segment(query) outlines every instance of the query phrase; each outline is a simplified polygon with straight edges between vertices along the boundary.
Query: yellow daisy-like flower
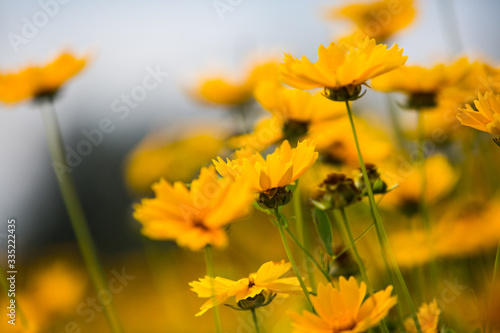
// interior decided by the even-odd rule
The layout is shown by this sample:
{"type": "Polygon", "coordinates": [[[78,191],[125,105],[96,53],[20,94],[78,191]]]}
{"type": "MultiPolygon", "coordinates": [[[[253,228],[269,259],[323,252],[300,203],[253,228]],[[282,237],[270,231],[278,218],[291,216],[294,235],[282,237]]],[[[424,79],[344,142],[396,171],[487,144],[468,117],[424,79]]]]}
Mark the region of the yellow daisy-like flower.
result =
{"type": "Polygon", "coordinates": [[[327,285],[319,284],[317,294],[317,296],[311,296],[311,301],[317,314],[315,314],[305,311],[300,315],[296,313],[291,313],[294,328],[293,333],[350,333],[365,332],[369,329],[375,326],[387,315],[389,311],[397,302],[397,298],[390,295],[393,287],[389,286],[384,290],[376,293],[364,300],[367,289],[366,285],[363,281],[359,286],[355,278],[351,276],[348,281],[344,277],[340,277],[338,289],[329,284],[327,285]]]}
{"type": "Polygon", "coordinates": [[[266,305],[277,295],[285,296],[302,292],[298,279],[295,277],[282,278],[282,276],[290,270],[291,265],[283,260],[279,262],[270,261],[263,264],[256,273],[250,274],[248,278],[243,278],[236,281],[231,280],[220,277],[211,278],[207,276],[196,281],[189,283],[192,288],[191,290],[197,293],[200,298],[211,298],[201,306],[196,316],[200,316],[208,310],[213,307],[223,303],[233,296],[238,306],[244,309],[248,309],[266,305]]]}
{"type": "MultiPolygon", "coordinates": [[[[417,166],[408,165],[401,163],[393,169],[388,168],[386,176],[390,178],[390,182],[400,184],[397,188],[386,194],[384,200],[380,203],[385,207],[398,207],[411,214],[417,211],[421,196],[422,173],[417,166]]],[[[427,158],[425,168],[425,174],[427,182],[425,198],[427,202],[431,204],[436,202],[450,192],[458,180],[458,174],[449,163],[446,157],[442,155],[437,154],[427,158]]]]}
{"type": "Polygon", "coordinates": [[[179,246],[188,248],[194,251],[200,250],[207,245],[212,245],[216,247],[225,247],[228,241],[223,227],[234,221],[247,215],[254,197],[247,184],[239,182],[234,183],[226,179],[218,178],[214,168],[201,168],[200,177],[193,181],[188,189],[183,182],[176,182],[172,185],[163,179],[152,186],[156,197],[152,199],[143,199],[140,204],[134,206],[134,216],[143,226],[142,233],[151,239],[175,240],[179,246]]]}
{"type": "Polygon", "coordinates": [[[228,145],[233,148],[249,148],[258,151],[262,151],[270,146],[283,140],[283,133],[284,123],[283,119],[274,116],[270,118],[266,117],[257,121],[252,132],[247,134],[240,135],[233,137],[228,140],[228,145]]]}
{"type": "Polygon", "coordinates": [[[400,30],[406,27],[412,22],[415,15],[413,0],[400,0],[398,1],[386,0],[367,3],[354,3],[340,8],[336,8],[331,11],[328,16],[334,20],[340,17],[350,19],[356,25],[358,30],[355,34],[358,38],[364,38],[366,35],[379,41],[384,41],[400,30]]]}
{"type": "Polygon", "coordinates": [[[254,89],[259,82],[272,81],[277,82],[277,65],[273,62],[255,65],[244,78],[239,80],[231,79],[223,75],[217,75],[203,79],[195,90],[194,95],[202,101],[214,104],[230,106],[241,105],[251,100],[254,89]]]}
{"type": "Polygon", "coordinates": [[[53,96],[66,81],[75,75],[85,66],[86,58],[77,58],[69,53],[63,53],[52,62],[42,67],[31,66],[16,73],[0,74],[0,101],[11,103],[19,102],[26,99],[44,96],[53,96]]]}
{"type": "Polygon", "coordinates": [[[361,90],[360,85],[377,76],[395,69],[405,64],[407,57],[402,55],[403,50],[396,45],[387,50],[387,45],[377,44],[375,40],[368,38],[354,45],[343,43],[339,45],[332,43],[326,48],[321,44],[318,50],[318,59],[317,63],[312,63],[304,56],[300,60],[293,57],[289,54],[285,54],[284,63],[280,65],[281,78],[283,82],[293,87],[302,89],[325,88],[325,95],[334,100],[350,100],[358,98],[361,90]]]}
{"type": "Polygon", "coordinates": [[[478,100],[474,101],[475,110],[471,105],[467,104],[465,109],[459,109],[457,116],[462,125],[468,126],[478,130],[490,133],[496,135],[500,135],[500,94],[496,94],[491,92],[487,92],[483,95],[478,93],[478,100]]]}
{"type": "Polygon", "coordinates": [[[125,171],[125,178],[128,186],[137,193],[146,193],[151,190],[151,185],[159,179],[163,177],[168,181],[182,181],[188,183],[194,178],[201,167],[210,163],[213,156],[217,156],[224,147],[224,141],[222,137],[216,136],[208,130],[194,132],[182,137],[174,140],[164,138],[164,131],[154,133],[148,136],[138,144],[128,156],[125,171]],[[203,141],[203,145],[199,144],[203,141]]]}
{"type": "MultiPolygon", "coordinates": [[[[309,137],[317,143],[316,149],[325,157],[328,162],[339,165],[346,165],[355,168],[359,168],[359,161],[355,144],[350,127],[349,119],[345,118],[321,123],[310,127],[309,137]]],[[[358,137],[365,161],[369,163],[379,164],[387,159],[394,150],[394,147],[386,136],[384,132],[369,124],[361,118],[355,118],[358,128],[358,137]]]]}
{"type": "MultiPolygon", "coordinates": [[[[431,302],[422,304],[417,315],[418,319],[421,329],[422,333],[438,333],[438,326],[439,316],[441,312],[437,304],[436,299],[431,302]]],[[[410,317],[405,320],[404,324],[406,332],[413,333],[417,333],[417,331],[414,320],[410,317]]]]}
{"type": "Polygon", "coordinates": [[[213,161],[217,170],[222,177],[230,179],[234,181],[245,180],[249,182],[253,191],[258,192],[264,192],[287,186],[297,179],[312,166],[318,157],[318,153],[315,150],[315,143],[311,140],[306,140],[299,142],[296,148],[292,148],[286,139],[272,154],[267,155],[265,159],[259,152],[253,152],[248,149],[244,149],[236,151],[236,159],[232,160],[227,159],[226,161],[219,157],[213,161]]]}
{"type": "Polygon", "coordinates": [[[439,218],[438,222],[433,225],[430,242],[428,234],[424,228],[409,231],[398,231],[391,234],[390,241],[398,264],[403,267],[410,267],[425,264],[432,258],[458,258],[470,256],[495,249],[500,241],[500,225],[497,220],[500,213],[500,201],[496,198],[485,205],[478,206],[476,202],[472,203],[468,202],[452,203],[452,206],[445,209],[447,213],[439,218]],[[432,249],[428,247],[429,242],[433,244],[432,249]]]}
{"type": "Polygon", "coordinates": [[[314,94],[298,89],[289,89],[277,84],[268,83],[259,85],[256,89],[254,94],[256,99],[264,109],[270,112],[275,116],[288,122],[313,123],[345,116],[345,105],[342,103],[337,103],[327,100],[319,93],[314,94]]]}
{"type": "Polygon", "coordinates": [[[371,85],[374,89],[387,92],[397,91],[402,92],[411,96],[407,106],[418,109],[436,107],[438,100],[438,95],[444,90],[460,83],[462,79],[466,76],[471,68],[471,66],[467,58],[464,57],[459,59],[451,65],[440,64],[431,68],[427,68],[419,66],[404,66],[371,81],[371,85]]]}

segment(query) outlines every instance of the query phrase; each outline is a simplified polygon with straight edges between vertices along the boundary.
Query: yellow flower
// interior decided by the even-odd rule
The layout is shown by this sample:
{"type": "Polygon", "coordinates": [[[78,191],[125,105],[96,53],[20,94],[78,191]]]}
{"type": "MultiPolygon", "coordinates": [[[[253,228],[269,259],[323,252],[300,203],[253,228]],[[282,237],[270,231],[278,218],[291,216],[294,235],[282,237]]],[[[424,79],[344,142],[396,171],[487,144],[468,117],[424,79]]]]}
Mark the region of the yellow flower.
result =
{"type": "MultiPolygon", "coordinates": [[[[386,207],[391,207],[396,206],[410,213],[416,212],[421,196],[421,172],[418,166],[407,165],[401,162],[395,169],[386,170],[386,176],[390,178],[390,182],[400,184],[397,188],[386,194],[382,204],[386,207]]],[[[427,183],[425,196],[428,203],[433,203],[439,200],[452,190],[458,179],[458,174],[449,163],[446,157],[442,155],[436,154],[426,159],[425,172],[427,183]]]]}
{"type": "Polygon", "coordinates": [[[283,119],[274,116],[270,118],[267,117],[259,120],[251,133],[241,135],[230,138],[228,142],[228,145],[233,148],[249,148],[258,151],[262,151],[270,146],[283,140],[283,131],[284,123],[283,119]]]}
{"type": "Polygon", "coordinates": [[[478,207],[477,203],[452,203],[452,207],[446,209],[447,213],[439,218],[438,222],[433,226],[430,242],[425,229],[418,229],[411,231],[401,231],[393,233],[390,238],[396,259],[401,266],[408,267],[424,264],[429,261],[432,256],[439,258],[460,258],[492,250],[496,248],[500,240],[500,225],[497,220],[500,213],[500,202],[498,198],[483,206],[478,207]],[[432,250],[427,244],[433,243],[432,250]],[[457,206],[462,208],[457,210],[457,206]]]}
{"type": "Polygon", "coordinates": [[[277,65],[273,62],[263,63],[254,66],[244,78],[239,80],[231,79],[223,75],[217,75],[203,79],[195,90],[194,95],[201,100],[205,102],[223,105],[227,105],[231,106],[243,104],[251,100],[253,91],[258,83],[264,81],[273,81],[277,82],[277,65]]]}
{"type": "Polygon", "coordinates": [[[85,65],[86,59],[82,58],[78,59],[69,53],[63,53],[52,62],[42,67],[31,66],[16,73],[0,74],[0,101],[11,103],[18,102],[30,98],[34,98],[44,96],[53,96],[65,82],[80,71],[85,65]]]}
{"type": "Polygon", "coordinates": [[[248,214],[253,195],[246,184],[239,182],[234,183],[224,179],[218,178],[214,168],[201,168],[200,177],[193,181],[188,189],[184,183],[176,182],[172,185],[163,179],[152,186],[156,196],[152,199],[143,199],[140,204],[134,206],[134,216],[143,226],[142,233],[146,236],[153,239],[175,240],[179,246],[188,248],[194,251],[200,250],[207,245],[212,245],[216,247],[224,247],[228,242],[224,227],[235,220],[243,217],[248,214]]]}
{"type": "Polygon", "coordinates": [[[478,130],[497,135],[500,135],[500,94],[496,94],[491,92],[487,92],[483,95],[479,94],[477,99],[474,103],[476,110],[468,104],[465,109],[459,109],[457,116],[462,125],[468,126],[478,130]]]}
{"type": "MultiPolygon", "coordinates": [[[[359,168],[359,162],[356,149],[348,118],[343,118],[336,120],[322,123],[312,126],[309,132],[309,137],[317,143],[317,150],[326,157],[326,161],[340,165],[346,165],[355,168],[359,168]]],[[[379,164],[390,156],[394,149],[392,144],[382,131],[370,125],[362,119],[355,119],[358,129],[358,137],[364,158],[367,163],[379,164]]]]}
{"type": "Polygon", "coordinates": [[[347,5],[341,8],[336,8],[330,12],[328,16],[335,19],[339,17],[350,19],[356,25],[358,30],[355,34],[358,38],[363,38],[366,36],[373,38],[380,42],[384,41],[392,35],[402,29],[408,26],[412,21],[415,15],[415,10],[413,4],[413,0],[401,0],[397,1],[387,0],[383,0],[369,3],[356,3],[347,5]]]}
{"type": "Polygon", "coordinates": [[[256,89],[254,94],[256,99],[261,105],[265,109],[286,122],[313,123],[345,116],[346,112],[344,103],[336,103],[324,98],[321,93],[312,94],[308,92],[298,89],[288,89],[280,85],[269,83],[259,85],[256,89]]]}
{"type": "Polygon", "coordinates": [[[409,94],[416,93],[428,93],[437,92],[455,84],[467,74],[470,67],[469,61],[464,56],[451,65],[439,64],[431,68],[427,68],[419,66],[403,66],[391,72],[372,80],[371,84],[374,89],[384,91],[397,91],[409,94]]]}
{"type": "Polygon", "coordinates": [[[345,89],[347,100],[359,95],[361,85],[370,79],[404,65],[408,57],[402,55],[403,50],[396,45],[387,50],[387,45],[377,44],[374,39],[367,39],[354,45],[343,43],[339,45],[332,43],[326,48],[321,44],[318,50],[319,61],[312,63],[305,57],[298,59],[293,57],[289,54],[285,54],[284,63],[280,65],[281,78],[283,82],[293,87],[302,89],[325,88],[325,95],[331,96],[345,89]]]}
{"type": "Polygon", "coordinates": [[[208,310],[213,307],[223,303],[232,296],[241,308],[250,307],[248,308],[266,305],[265,302],[271,300],[278,294],[283,296],[303,292],[296,277],[281,278],[282,276],[290,270],[291,265],[283,260],[279,262],[270,261],[263,264],[256,273],[250,274],[248,278],[243,278],[235,281],[219,277],[211,278],[207,276],[196,281],[189,283],[195,293],[201,298],[211,298],[201,306],[196,316],[200,316],[208,310]]]}
{"type": "Polygon", "coordinates": [[[188,183],[192,180],[201,167],[210,163],[212,158],[218,155],[224,146],[224,140],[220,137],[215,135],[208,130],[193,132],[175,140],[167,139],[163,136],[164,131],[153,133],[149,135],[138,144],[129,155],[127,159],[125,171],[125,178],[128,186],[137,193],[147,193],[150,189],[152,184],[162,177],[169,181],[182,181],[188,183]],[[203,141],[203,145],[199,144],[203,141]]]}
{"type": "MultiPolygon", "coordinates": [[[[425,303],[420,307],[417,315],[420,326],[423,333],[437,333],[438,327],[439,316],[441,312],[437,304],[436,300],[434,300],[427,304],[425,303]]],[[[416,333],[417,331],[413,318],[407,318],[404,323],[405,330],[410,333],[416,333]]]]}
{"type": "Polygon", "coordinates": [[[318,157],[318,153],[315,150],[315,143],[310,140],[306,140],[299,142],[296,148],[292,148],[286,139],[272,154],[267,155],[265,159],[260,153],[256,152],[255,153],[248,149],[244,149],[236,151],[236,159],[232,160],[227,159],[226,162],[220,157],[213,161],[217,170],[222,177],[230,179],[234,181],[241,180],[248,181],[253,191],[258,192],[264,192],[289,185],[296,180],[306,171],[312,166],[318,157]]]}
{"type": "Polygon", "coordinates": [[[329,284],[327,285],[319,284],[318,289],[317,296],[311,296],[311,301],[317,314],[304,311],[302,315],[291,313],[294,329],[293,333],[329,333],[333,332],[344,333],[366,332],[369,329],[375,326],[386,316],[389,311],[397,302],[396,297],[390,297],[393,287],[389,286],[384,290],[376,293],[363,301],[366,295],[366,285],[363,281],[359,286],[355,278],[351,276],[348,281],[344,277],[340,277],[338,289],[329,284]]]}
{"type": "Polygon", "coordinates": [[[451,65],[439,64],[431,68],[427,68],[419,66],[404,66],[371,81],[372,89],[389,92],[394,91],[402,92],[410,96],[409,107],[418,108],[428,108],[435,107],[438,102],[438,95],[444,90],[458,84],[468,73],[471,68],[468,58],[462,57],[451,65]]]}

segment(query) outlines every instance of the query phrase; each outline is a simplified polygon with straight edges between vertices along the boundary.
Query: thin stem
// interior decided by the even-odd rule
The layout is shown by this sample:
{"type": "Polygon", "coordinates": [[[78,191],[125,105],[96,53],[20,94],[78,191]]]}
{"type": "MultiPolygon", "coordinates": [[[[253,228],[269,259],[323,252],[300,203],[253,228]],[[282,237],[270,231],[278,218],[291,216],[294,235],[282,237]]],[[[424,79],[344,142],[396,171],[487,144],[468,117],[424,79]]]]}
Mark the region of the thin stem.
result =
{"type": "Polygon", "coordinates": [[[348,238],[349,243],[353,252],[355,258],[357,262],[363,279],[367,285],[369,294],[373,296],[373,287],[367,275],[365,267],[358,250],[352,232],[350,225],[348,221],[346,213],[344,208],[341,208],[340,211],[345,228],[348,238]]]}
{"type": "MultiPolygon", "coordinates": [[[[292,203],[295,215],[296,226],[298,236],[302,241],[303,246],[306,250],[310,248],[309,235],[308,230],[304,223],[304,219],[302,209],[302,205],[300,191],[300,186],[298,183],[292,196],[292,203]]],[[[306,260],[306,266],[310,287],[315,294],[316,289],[314,276],[312,268],[308,260],[306,260]]]]}
{"type": "Polygon", "coordinates": [[[283,223],[284,223],[283,219],[286,219],[278,208],[275,208],[273,211],[278,223],[277,223],[284,248],[290,262],[294,271],[301,287],[308,301],[312,308],[314,308],[310,299],[309,292],[302,278],[294,259],[288,244],[284,230],[283,223]]]}
{"type": "Polygon", "coordinates": [[[442,22],[444,30],[446,30],[446,40],[448,41],[450,49],[450,53],[454,55],[462,53],[464,50],[462,39],[460,35],[460,28],[456,11],[453,0],[443,0],[435,2],[439,8],[440,14],[442,18],[440,21],[442,22]]]}
{"type": "MultiPolygon", "coordinates": [[[[205,246],[205,260],[207,273],[210,278],[211,283],[212,295],[212,299],[216,298],[215,297],[215,286],[213,264],[213,259],[212,250],[210,245],[205,246]]],[[[218,333],[222,332],[221,329],[221,324],[219,312],[218,305],[214,305],[213,310],[215,326],[216,332],[218,333]]]]}
{"type": "MultiPolygon", "coordinates": [[[[48,99],[40,101],[41,114],[45,126],[47,137],[49,150],[52,161],[52,165],[56,171],[59,186],[76,238],[79,247],[86,266],[90,274],[90,277],[96,291],[107,290],[107,285],[104,272],[98,258],[97,251],[90,233],[86,219],[78,197],[73,180],[69,171],[63,151],[63,142],[57,118],[52,101],[48,99]]],[[[123,332],[123,330],[112,301],[103,303],[105,315],[112,332],[117,333],[123,332]]]]}
{"type": "Polygon", "coordinates": [[[288,228],[285,228],[284,230],[296,245],[300,247],[309,260],[311,260],[314,264],[320,271],[325,277],[330,283],[331,281],[331,277],[327,274],[329,273],[325,272],[321,266],[315,259],[312,255],[299,241],[288,228]]]}
{"type": "MultiPolygon", "coordinates": [[[[492,288],[490,297],[489,302],[489,306],[488,306],[491,311],[492,308],[493,298],[495,294],[495,288],[498,271],[498,270],[500,266],[500,241],[497,248],[497,250],[494,265],[492,281],[492,288]]],[[[489,323],[487,327],[487,332],[492,332],[493,330],[492,323],[489,323]]]]}
{"type": "MultiPolygon", "coordinates": [[[[418,333],[422,333],[421,327],[417,317],[417,312],[415,306],[414,306],[408,289],[392,251],[390,247],[387,235],[385,231],[379,211],[375,201],[373,192],[364,161],[361,152],[354,123],[351,109],[348,100],[345,103],[354,139],[358,157],[366,186],[372,213],[375,220],[375,224],[379,238],[379,243],[380,241],[382,251],[386,250],[390,262],[403,291],[403,293],[412,313],[416,328],[418,333]]],[[[386,261],[386,269],[390,272],[391,268],[386,261]]]]}
{"type": "MultiPolygon", "coordinates": [[[[0,264],[0,284],[8,299],[14,299],[10,297],[9,296],[9,285],[7,281],[7,277],[6,272],[0,264]]],[[[15,302],[16,306],[16,312],[23,326],[27,329],[29,328],[28,321],[20,307],[19,304],[18,300],[16,298],[15,302]]]]}
{"type": "Polygon", "coordinates": [[[255,308],[251,308],[251,311],[254,324],[256,332],[256,333],[260,333],[259,325],[256,314],[255,308]]]}
{"type": "Polygon", "coordinates": [[[420,199],[419,209],[422,217],[423,223],[427,238],[427,243],[430,253],[431,286],[431,289],[435,295],[437,291],[438,269],[433,249],[432,236],[432,229],[430,221],[428,205],[427,204],[427,181],[426,166],[425,143],[425,121],[423,113],[419,111],[418,116],[418,122],[417,126],[418,138],[419,164],[421,182],[420,199]]]}

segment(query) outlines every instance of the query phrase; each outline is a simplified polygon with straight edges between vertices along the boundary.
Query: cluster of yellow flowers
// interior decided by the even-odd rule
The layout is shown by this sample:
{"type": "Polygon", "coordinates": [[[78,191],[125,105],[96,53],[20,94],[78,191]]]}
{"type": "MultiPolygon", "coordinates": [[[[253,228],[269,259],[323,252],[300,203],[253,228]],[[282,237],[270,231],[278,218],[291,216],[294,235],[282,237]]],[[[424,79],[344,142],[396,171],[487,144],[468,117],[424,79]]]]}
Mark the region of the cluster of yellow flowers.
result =
{"type": "MultiPolygon", "coordinates": [[[[216,331],[223,332],[218,307],[223,304],[237,310],[250,311],[257,333],[262,325],[256,313],[276,300],[293,295],[304,296],[301,308],[288,311],[290,329],[295,333],[365,332],[377,326],[381,331],[436,332],[463,323],[449,314],[439,326],[445,300],[439,298],[440,279],[447,274],[439,266],[456,267],[444,261],[479,255],[490,263],[490,253],[500,242],[498,186],[498,149],[493,145],[480,148],[489,157],[484,163],[476,162],[479,136],[467,127],[500,136],[500,69],[463,57],[449,64],[443,63],[430,68],[406,64],[408,57],[396,43],[391,47],[381,43],[412,22],[415,12],[411,0],[398,1],[399,8],[389,0],[367,4],[356,4],[333,10],[328,17],[347,17],[357,26],[355,33],[327,46],[319,45],[317,62],[286,53],[282,63],[259,63],[239,82],[219,76],[204,79],[190,93],[201,101],[222,106],[247,118],[255,100],[266,115],[256,120],[251,129],[238,129],[230,136],[215,136],[207,129],[165,141],[155,134],[141,142],[128,158],[125,177],[131,190],[142,195],[151,188],[153,196],[134,204],[133,216],[142,226],[142,234],[150,239],[175,241],[178,246],[193,251],[206,251],[207,276],[188,284],[199,297],[208,299],[195,316],[213,309],[216,331]],[[230,228],[237,221],[248,219],[254,213],[260,221],[269,219],[279,234],[288,261],[268,261],[247,277],[234,280],[214,275],[212,249],[227,250],[231,239],[230,228]],[[417,143],[414,149],[412,134],[403,132],[397,144],[372,121],[356,116],[355,101],[363,97],[369,88],[386,93],[402,93],[405,99],[399,106],[413,111],[419,122],[412,122],[417,143]],[[371,15],[383,9],[393,17],[375,29],[371,15]],[[465,151],[460,159],[449,137],[462,139],[452,142],[465,151]],[[300,269],[298,258],[308,261],[307,270],[300,269]],[[435,141],[431,150],[427,147],[429,136],[435,141]],[[423,304],[418,311],[414,305],[417,301],[423,304]],[[456,209],[457,204],[472,209],[456,209]],[[466,127],[456,128],[457,120],[466,127]]],[[[0,101],[11,103],[30,98],[53,101],[64,82],[81,70],[87,60],[65,53],[47,66],[28,68],[18,73],[0,74],[0,101]]],[[[255,246],[268,241],[254,220],[255,246]]],[[[500,260],[500,247],[494,262],[494,281],[500,260]]],[[[483,318],[488,329],[496,329],[491,322],[483,318]]],[[[478,278],[468,272],[469,282],[478,278]]],[[[500,137],[492,139],[500,146],[500,137]]]]}

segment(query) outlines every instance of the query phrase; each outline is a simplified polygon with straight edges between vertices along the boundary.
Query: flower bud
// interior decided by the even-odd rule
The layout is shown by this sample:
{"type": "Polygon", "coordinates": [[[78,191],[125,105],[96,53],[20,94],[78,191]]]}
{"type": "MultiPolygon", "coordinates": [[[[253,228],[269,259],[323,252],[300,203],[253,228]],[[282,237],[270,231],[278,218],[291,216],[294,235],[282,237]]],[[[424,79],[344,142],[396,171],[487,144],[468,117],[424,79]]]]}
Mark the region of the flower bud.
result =
{"type": "Polygon", "coordinates": [[[286,204],[289,202],[292,196],[292,192],[285,187],[277,187],[268,190],[264,192],[261,192],[257,200],[258,205],[265,209],[273,209],[286,204]]]}
{"type": "MultiPolygon", "coordinates": [[[[385,194],[388,188],[386,183],[382,180],[378,169],[375,165],[367,163],[365,167],[367,172],[371,187],[374,194],[385,194]]],[[[359,189],[363,191],[366,190],[366,186],[363,174],[359,173],[356,179],[356,184],[359,189]]]]}
{"type": "Polygon", "coordinates": [[[356,186],[353,179],[347,178],[344,174],[338,173],[329,173],[326,178],[319,186],[319,193],[312,202],[316,207],[323,210],[332,209],[336,209],[348,206],[361,200],[361,191],[356,186]]]}

